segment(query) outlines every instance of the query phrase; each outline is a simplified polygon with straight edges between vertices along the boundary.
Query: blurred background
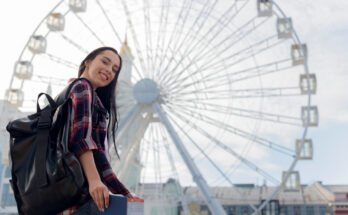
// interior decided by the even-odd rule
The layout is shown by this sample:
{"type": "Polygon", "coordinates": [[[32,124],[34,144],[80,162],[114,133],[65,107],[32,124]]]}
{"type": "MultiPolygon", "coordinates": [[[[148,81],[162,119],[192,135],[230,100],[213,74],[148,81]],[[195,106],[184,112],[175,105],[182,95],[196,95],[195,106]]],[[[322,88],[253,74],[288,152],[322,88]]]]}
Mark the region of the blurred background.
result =
{"type": "Polygon", "coordinates": [[[14,0],[4,2],[0,9],[1,35],[1,77],[0,81],[2,173],[1,181],[0,214],[15,214],[16,209],[8,182],[8,137],[5,127],[8,121],[33,112],[36,96],[40,92],[47,92],[54,96],[66,85],[68,79],[77,76],[77,66],[87,54],[95,48],[105,45],[114,47],[120,51],[125,62],[119,82],[118,97],[120,120],[120,130],[127,131],[118,137],[121,160],[112,159],[113,168],[128,187],[151,203],[145,204],[145,214],[220,214],[219,205],[229,214],[252,214],[256,211],[265,214],[348,214],[348,170],[347,166],[348,136],[348,72],[348,20],[348,2],[341,0],[273,1],[242,0],[236,1],[221,0],[217,1],[195,0],[175,2],[169,1],[118,1],[114,0],[94,1],[79,1],[35,0],[25,1],[14,0]],[[29,78],[23,78],[28,71],[33,71],[29,78]],[[204,180],[197,183],[197,179],[201,174],[204,180]],[[207,203],[210,199],[217,199],[216,203],[207,203]],[[207,187],[208,194],[202,192],[207,187]],[[149,94],[156,95],[154,99],[149,94]]]}

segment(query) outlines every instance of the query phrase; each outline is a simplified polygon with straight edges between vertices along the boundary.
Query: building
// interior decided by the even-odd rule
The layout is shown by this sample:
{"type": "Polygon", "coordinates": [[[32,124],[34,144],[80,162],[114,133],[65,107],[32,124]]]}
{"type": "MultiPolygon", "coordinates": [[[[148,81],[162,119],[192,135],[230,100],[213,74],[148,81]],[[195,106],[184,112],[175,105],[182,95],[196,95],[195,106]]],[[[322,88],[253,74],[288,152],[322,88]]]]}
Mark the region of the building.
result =
{"type": "MultiPolygon", "coordinates": [[[[319,182],[308,185],[301,185],[301,189],[297,191],[280,191],[276,197],[263,209],[262,214],[273,215],[329,215],[344,214],[342,205],[346,205],[347,201],[346,197],[347,193],[342,196],[343,191],[348,190],[348,185],[324,185],[319,182]]],[[[166,215],[184,215],[182,204],[187,204],[191,215],[211,215],[210,211],[205,203],[203,196],[197,187],[185,187],[182,189],[185,201],[184,203],[179,197],[180,191],[174,192],[176,186],[174,179],[163,184],[144,184],[139,187],[139,194],[145,198],[145,208],[148,215],[153,215],[157,214],[166,215]],[[170,191],[169,193],[167,188],[171,186],[170,191]]],[[[253,210],[247,203],[240,198],[237,189],[252,201],[253,206],[259,206],[276,187],[260,186],[256,186],[252,184],[241,184],[234,187],[213,187],[212,189],[229,215],[247,215],[252,214],[253,210]]]]}
{"type": "Polygon", "coordinates": [[[332,207],[335,215],[348,215],[348,186],[346,185],[331,185],[329,186],[325,186],[326,189],[328,193],[329,193],[334,196],[333,197],[334,201],[332,203],[332,207]]]}

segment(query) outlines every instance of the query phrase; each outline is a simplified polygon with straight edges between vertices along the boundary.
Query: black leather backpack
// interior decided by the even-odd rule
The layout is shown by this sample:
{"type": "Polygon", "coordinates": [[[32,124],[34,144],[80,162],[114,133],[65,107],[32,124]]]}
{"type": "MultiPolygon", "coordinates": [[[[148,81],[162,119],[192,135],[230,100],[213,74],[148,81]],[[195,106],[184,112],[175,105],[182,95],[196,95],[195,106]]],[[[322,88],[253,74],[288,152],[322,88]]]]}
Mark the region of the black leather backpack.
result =
{"type": "MultiPolygon", "coordinates": [[[[37,102],[37,112],[24,118],[17,119],[9,122],[6,128],[10,135],[10,148],[9,153],[11,173],[12,177],[10,181],[15,197],[19,214],[38,215],[56,214],[74,205],[88,196],[88,186],[81,166],[78,159],[68,149],[68,141],[72,104],[69,94],[71,88],[75,82],[82,79],[76,79],[63,90],[54,100],[48,95],[44,93],[39,93],[38,100],[44,94],[50,103],[42,110],[37,102]]],[[[94,116],[95,97],[93,92],[92,112],[94,116]]],[[[91,86],[93,90],[91,83],[85,79],[91,86]]]]}

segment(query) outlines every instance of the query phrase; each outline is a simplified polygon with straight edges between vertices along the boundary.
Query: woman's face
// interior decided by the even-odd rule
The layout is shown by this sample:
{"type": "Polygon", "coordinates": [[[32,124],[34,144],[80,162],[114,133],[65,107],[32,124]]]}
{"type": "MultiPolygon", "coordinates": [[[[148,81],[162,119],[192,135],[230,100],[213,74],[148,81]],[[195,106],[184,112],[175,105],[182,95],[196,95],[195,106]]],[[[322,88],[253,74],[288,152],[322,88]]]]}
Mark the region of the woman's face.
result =
{"type": "Polygon", "coordinates": [[[93,60],[86,61],[85,66],[86,66],[85,70],[81,76],[81,78],[85,78],[91,82],[94,88],[94,90],[98,88],[98,87],[102,87],[106,86],[111,83],[112,80],[114,79],[117,72],[119,70],[120,62],[119,56],[112,51],[108,50],[105,50],[97,55],[93,60]]]}

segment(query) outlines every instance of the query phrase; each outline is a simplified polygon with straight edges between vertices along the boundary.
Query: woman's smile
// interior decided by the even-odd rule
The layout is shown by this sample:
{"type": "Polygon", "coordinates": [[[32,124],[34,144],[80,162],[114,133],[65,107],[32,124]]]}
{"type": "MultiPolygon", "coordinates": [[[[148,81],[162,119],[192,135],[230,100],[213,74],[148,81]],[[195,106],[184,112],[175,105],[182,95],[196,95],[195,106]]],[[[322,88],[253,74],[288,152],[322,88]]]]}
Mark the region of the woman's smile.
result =
{"type": "Polygon", "coordinates": [[[93,59],[85,62],[86,67],[84,73],[82,73],[81,77],[86,78],[92,83],[94,89],[97,89],[99,87],[104,87],[111,83],[114,78],[116,77],[116,73],[118,72],[118,68],[120,67],[120,59],[118,55],[113,52],[109,50],[105,50],[99,54],[93,59]]]}
{"type": "Polygon", "coordinates": [[[109,78],[105,73],[101,72],[99,72],[99,75],[103,81],[108,81],[109,79],[109,78]]]}

